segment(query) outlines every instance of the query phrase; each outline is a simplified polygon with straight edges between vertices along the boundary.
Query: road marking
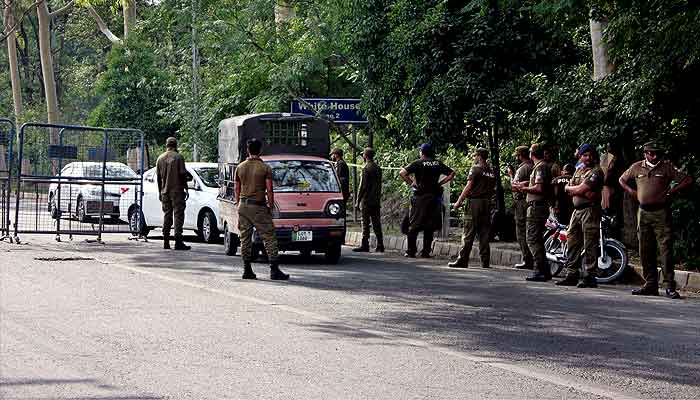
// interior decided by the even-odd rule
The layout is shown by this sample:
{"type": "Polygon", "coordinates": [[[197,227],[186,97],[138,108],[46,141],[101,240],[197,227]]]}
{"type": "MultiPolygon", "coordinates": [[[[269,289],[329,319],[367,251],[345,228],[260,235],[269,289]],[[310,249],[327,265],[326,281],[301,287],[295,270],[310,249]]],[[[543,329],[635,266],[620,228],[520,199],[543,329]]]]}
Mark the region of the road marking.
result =
{"type": "MultiPolygon", "coordinates": [[[[388,332],[375,329],[348,326],[348,328],[364,334],[372,335],[390,341],[421,348],[448,356],[483,365],[553,384],[574,389],[578,391],[616,400],[627,400],[640,399],[642,395],[634,395],[624,392],[620,392],[615,388],[603,385],[596,385],[577,379],[553,374],[545,370],[531,366],[524,367],[505,359],[492,357],[479,357],[417,339],[399,338],[388,332]]],[[[335,323],[336,321],[324,315],[295,307],[276,303],[258,298],[211,287],[136,267],[125,265],[115,262],[108,262],[97,259],[95,260],[116,268],[153,277],[160,280],[246,302],[259,305],[264,305],[326,323],[335,323]]],[[[53,250],[68,253],[72,252],[48,246],[53,250]]]]}

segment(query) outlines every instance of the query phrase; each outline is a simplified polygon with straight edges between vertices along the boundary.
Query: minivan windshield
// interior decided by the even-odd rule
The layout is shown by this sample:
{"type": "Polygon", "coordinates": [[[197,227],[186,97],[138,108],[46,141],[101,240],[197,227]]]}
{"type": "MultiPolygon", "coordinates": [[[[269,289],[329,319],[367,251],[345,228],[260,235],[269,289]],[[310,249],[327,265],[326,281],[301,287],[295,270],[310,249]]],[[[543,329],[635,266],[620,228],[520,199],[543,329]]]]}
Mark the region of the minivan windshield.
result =
{"type": "Polygon", "coordinates": [[[265,162],[272,168],[273,182],[273,187],[275,192],[339,192],[340,190],[332,165],[328,162],[322,161],[298,160],[277,160],[265,162]]]}

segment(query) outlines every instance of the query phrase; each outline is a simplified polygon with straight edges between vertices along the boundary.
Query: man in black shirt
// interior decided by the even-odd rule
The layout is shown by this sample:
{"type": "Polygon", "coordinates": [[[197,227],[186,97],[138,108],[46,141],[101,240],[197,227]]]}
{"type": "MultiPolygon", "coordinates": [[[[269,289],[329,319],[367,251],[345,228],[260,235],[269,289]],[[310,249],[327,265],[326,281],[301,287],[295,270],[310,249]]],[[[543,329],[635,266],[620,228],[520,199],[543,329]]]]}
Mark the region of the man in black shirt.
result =
{"type": "Polygon", "coordinates": [[[573,211],[573,204],[572,197],[566,193],[565,188],[570,182],[575,171],[573,164],[566,164],[562,170],[562,174],[554,178],[552,182],[554,195],[552,210],[559,223],[566,225],[568,225],[573,211]]]}
{"type": "Polygon", "coordinates": [[[441,210],[442,186],[454,178],[455,172],[440,161],[434,159],[434,152],[431,144],[426,143],[420,146],[420,158],[402,169],[399,176],[413,189],[409,219],[409,225],[407,235],[407,248],[406,257],[415,258],[417,251],[417,237],[419,232],[423,231],[423,248],[419,256],[426,258],[430,256],[434,231],[439,229],[442,219],[441,210]],[[446,176],[440,181],[441,174],[446,176]]]}
{"type": "Polygon", "coordinates": [[[350,196],[349,181],[350,183],[350,175],[349,168],[343,157],[343,150],[339,148],[334,148],[330,154],[331,160],[335,162],[335,169],[337,174],[340,181],[341,190],[343,195],[343,199],[346,203],[350,196]]]}

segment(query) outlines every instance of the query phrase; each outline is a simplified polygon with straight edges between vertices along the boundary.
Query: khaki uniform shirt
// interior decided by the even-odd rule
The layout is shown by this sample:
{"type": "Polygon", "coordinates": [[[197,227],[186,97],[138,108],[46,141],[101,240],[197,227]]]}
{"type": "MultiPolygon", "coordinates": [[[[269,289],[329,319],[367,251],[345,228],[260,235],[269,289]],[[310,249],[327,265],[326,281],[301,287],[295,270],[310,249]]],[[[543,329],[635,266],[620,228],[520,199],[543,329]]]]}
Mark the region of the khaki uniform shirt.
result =
{"type": "Polygon", "coordinates": [[[170,193],[183,192],[187,186],[186,176],[187,176],[184,159],[176,150],[169,149],[158,157],[156,164],[156,170],[159,190],[161,194],[170,193]]]}
{"type": "Polygon", "coordinates": [[[627,171],[623,173],[622,177],[626,182],[633,178],[636,183],[638,200],[641,205],[662,205],[666,203],[667,199],[667,192],[672,182],[679,182],[686,178],[686,174],[677,168],[668,160],[661,160],[654,167],[645,160],[634,163],[627,171]]]}
{"type": "Polygon", "coordinates": [[[373,161],[368,161],[363,168],[360,186],[358,196],[359,204],[363,206],[379,206],[381,202],[382,176],[382,169],[373,161]]]}
{"type": "MultiPolygon", "coordinates": [[[[533,163],[531,161],[527,161],[520,164],[515,173],[513,179],[513,183],[525,182],[529,180],[532,172],[533,167],[533,163]]],[[[526,194],[521,192],[513,192],[513,200],[523,200],[526,198],[526,194]]]]}
{"type": "Polygon", "coordinates": [[[475,165],[470,169],[467,180],[473,182],[471,190],[470,198],[483,198],[490,199],[493,195],[495,191],[496,181],[496,176],[492,169],[489,165],[485,164],[486,165],[475,165]]]}
{"type": "Polygon", "coordinates": [[[237,166],[235,173],[235,181],[240,183],[241,187],[240,198],[252,199],[263,204],[266,200],[266,179],[272,179],[272,168],[259,158],[249,158],[237,166]]]}
{"type": "Polygon", "coordinates": [[[529,187],[533,187],[541,183],[543,191],[540,193],[527,193],[526,198],[527,202],[536,201],[549,201],[552,195],[552,186],[551,165],[540,159],[534,166],[530,176],[529,187]]]}
{"type": "Polygon", "coordinates": [[[600,167],[596,165],[593,167],[587,167],[585,166],[575,171],[570,183],[571,186],[576,186],[585,183],[596,196],[592,199],[580,196],[573,196],[573,201],[574,207],[582,207],[592,203],[600,201],[600,194],[602,190],[604,178],[604,174],[600,167]]]}

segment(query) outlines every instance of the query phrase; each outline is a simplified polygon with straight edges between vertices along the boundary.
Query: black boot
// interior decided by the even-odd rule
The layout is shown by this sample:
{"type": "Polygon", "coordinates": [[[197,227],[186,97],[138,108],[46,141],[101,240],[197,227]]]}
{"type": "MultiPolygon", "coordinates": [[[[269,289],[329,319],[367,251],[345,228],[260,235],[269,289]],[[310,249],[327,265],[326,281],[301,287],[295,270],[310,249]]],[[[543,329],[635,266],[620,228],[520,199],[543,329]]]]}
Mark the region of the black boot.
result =
{"type": "Polygon", "coordinates": [[[177,250],[189,250],[192,248],[183,242],[182,238],[177,238],[176,236],[174,249],[177,250]]]}
{"type": "Polygon", "coordinates": [[[588,275],[586,277],[582,279],[580,283],[576,286],[579,288],[597,288],[597,281],[595,277],[596,276],[588,275]]]}
{"type": "Polygon", "coordinates": [[[242,277],[242,279],[246,279],[253,280],[257,279],[256,274],[253,272],[251,264],[249,261],[244,261],[244,271],[242,277]]]}
{"type": "Polygon", "coordinates": [[[352,249],[353,252],[369,252],[370,250],[369,244],[369,240],[365,239],[363,239],[361,245],[358,247],[352,249]]]}
{"type": "Polygon", "coordinates": [[[560,286],[575,286],[579,283],[578,282],[579,279],[577,275],[567,275],[564,279],[555,283],[555,285],[560,286]]]}
{"type": "Polygon", "coordinates": [[[454,261],[448,263],[447,266],[450,268],[468,268],[468,263],[459,258],[454,261]]]}
{"type": "Polygon", "coordinates": [[[288,280],[290,276],[289,275],[284,273],[280,270],[277,262],[273,262],[270,266],[270,279],[273,280],[288,280]]]}
{"type": "Polygon", "coordinates": [[[166,235],[164,235],[163,249],[171,249],[170,242],[170,237],[166,235]]]}
{"type": "Polygon", "coordinates": [[[375,252],[383,253],[385,250],[382,238],[377,240],[377,245],[375,249],[375,252]]]}

